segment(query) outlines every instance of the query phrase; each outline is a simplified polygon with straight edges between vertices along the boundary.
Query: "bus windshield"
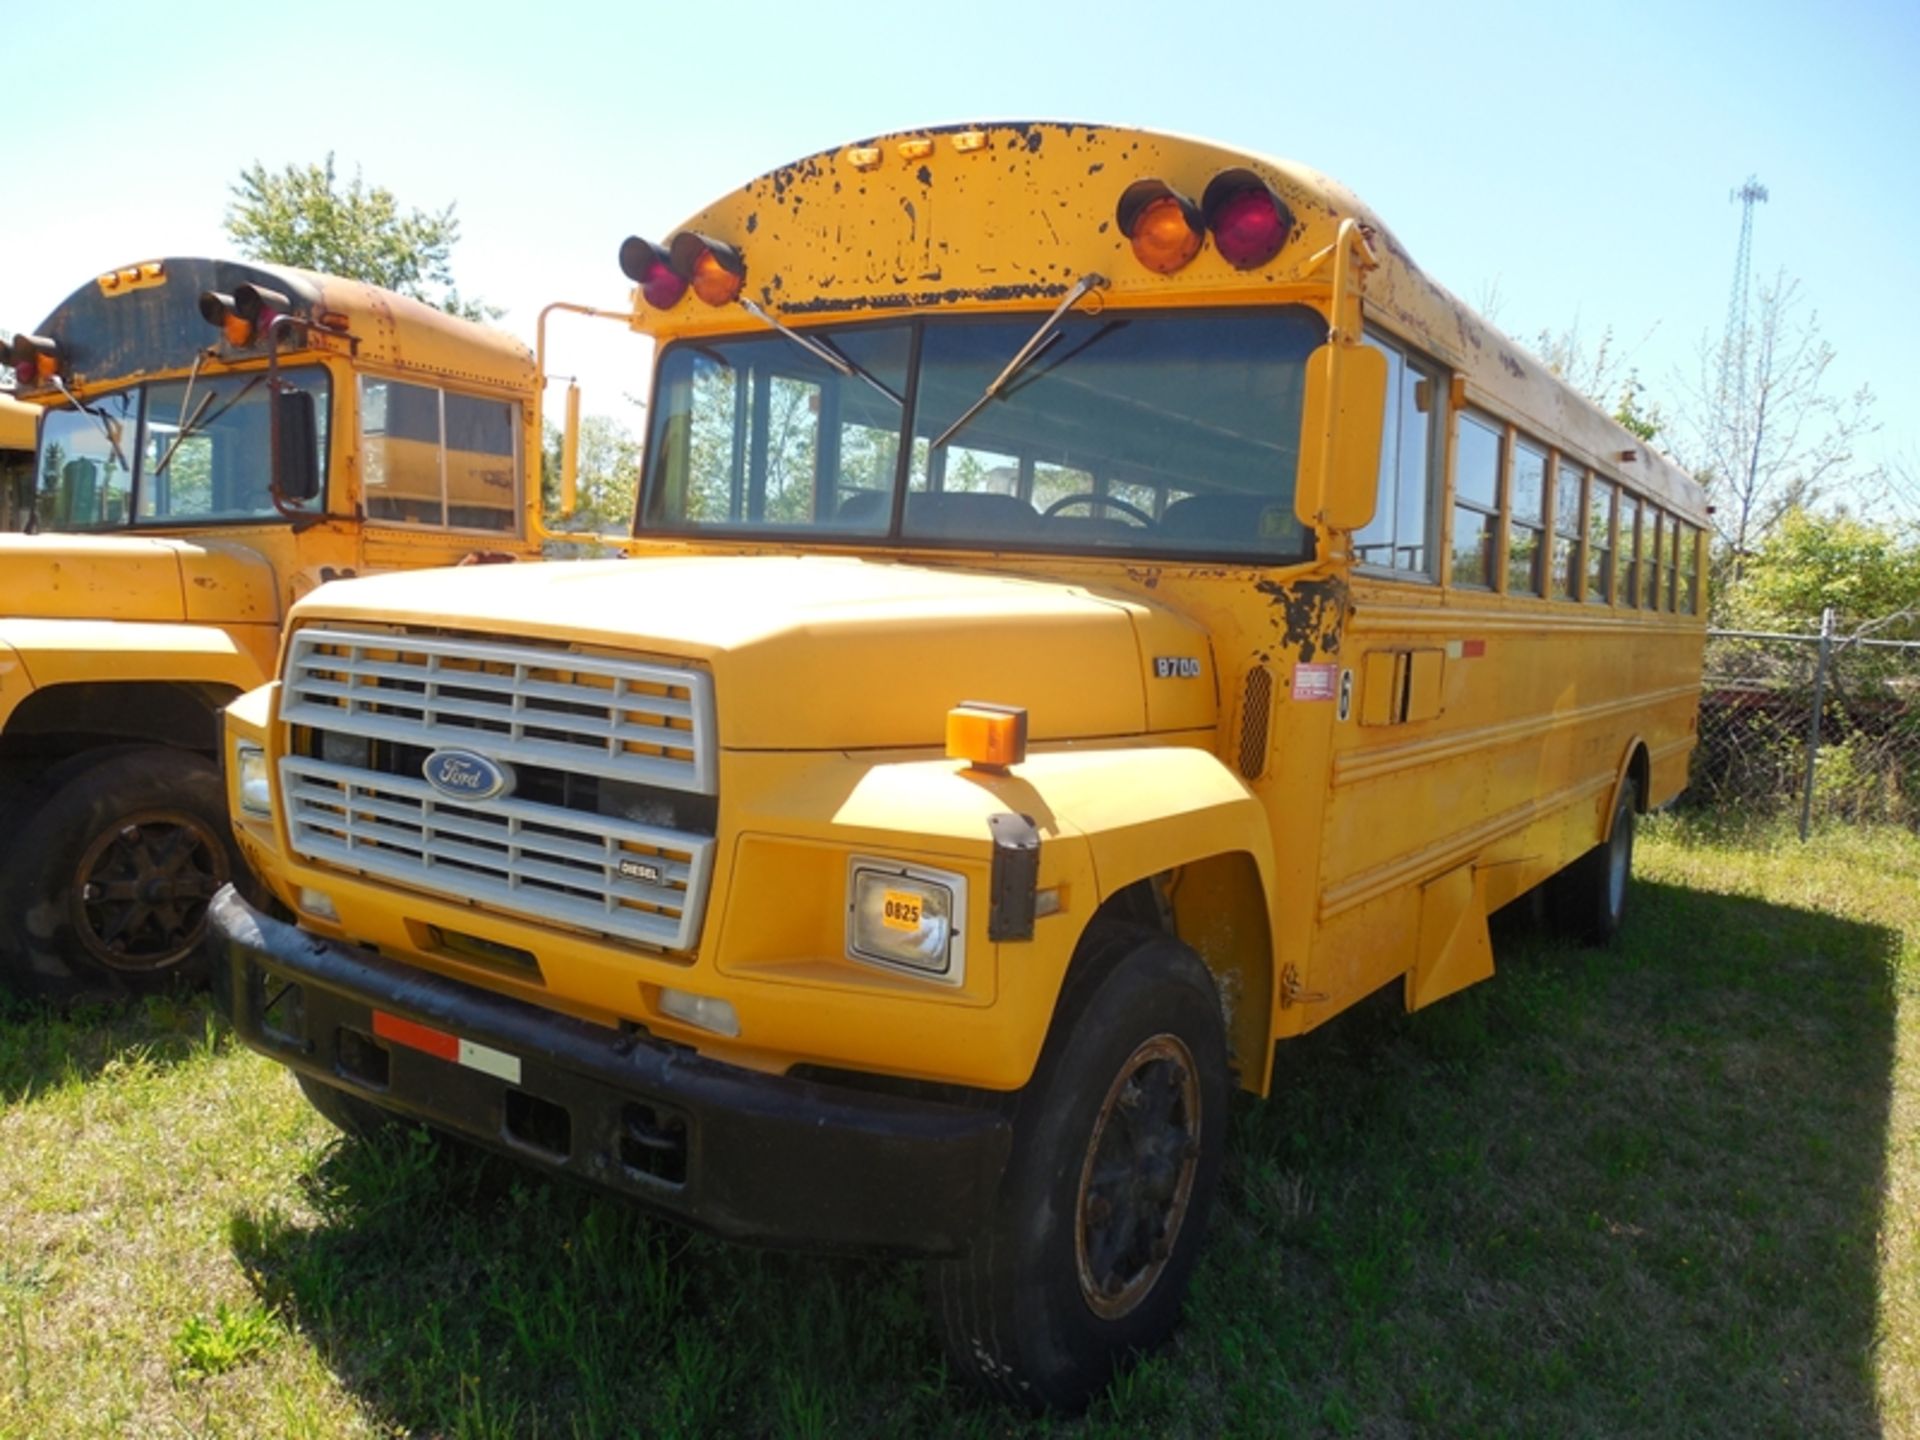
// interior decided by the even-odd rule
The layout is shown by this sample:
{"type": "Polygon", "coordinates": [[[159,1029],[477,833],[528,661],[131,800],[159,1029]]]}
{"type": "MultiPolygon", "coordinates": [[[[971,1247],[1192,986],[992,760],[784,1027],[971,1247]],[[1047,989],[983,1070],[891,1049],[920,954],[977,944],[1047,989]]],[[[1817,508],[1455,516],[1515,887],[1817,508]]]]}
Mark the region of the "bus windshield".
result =
{"type": "MultiPolygon", "coordinates": [[[[83,399],[83,407],[49,410],[42,428],[34,507],[42,531],[80,531],[271,520],[279,517],[270,492],[270,418],[264,372],[159,382],[83,399]]],[[[325,474],[328,383],[325,370],[315,367],[283,373],[283,383],[314,396],[319,472],[325,474]]]]}
{"type": "Polygon", "coordinates": [[[780,333],[673,344],[660,359],[640,533],[792,535],[1013,549],[1244,556],[1270,563],[1308,559],[1312,538],[1293,515],[1305,362],[1326,336],[1326,320],[1306,306],[1254,310],[1072,314],[998,397],[958,424],[1034,332],[1042,316],[934,319],[806,331],[867,374],[846,374],[780,333]],[[887,393],[909,397],[910,414],[887,393]]]}

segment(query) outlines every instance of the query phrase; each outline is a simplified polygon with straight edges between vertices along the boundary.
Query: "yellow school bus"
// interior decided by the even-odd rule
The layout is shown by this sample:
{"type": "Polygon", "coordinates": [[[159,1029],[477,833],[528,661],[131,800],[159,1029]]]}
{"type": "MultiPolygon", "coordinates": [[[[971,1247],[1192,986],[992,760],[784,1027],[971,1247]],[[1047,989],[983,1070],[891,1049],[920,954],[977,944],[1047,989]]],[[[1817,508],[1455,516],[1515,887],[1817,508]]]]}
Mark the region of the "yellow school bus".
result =
{"type": "Polygon", "coordinates": [[[316,1106],[349,1130],[413,1117],[736,1238],[927,1255],[932,1306],[955,1372],[1018,1402],[1072,1409],[1175,1323],[1219,1174],[1231,1088],[1267,1093],[1275,1048],[1390,983],[1414,1009],[1493,974],[1488,914],[1544,885],[1549,914],[1579,936],[1606,940],[1625,913],[1635,818],[1680,791],[1692,742],[1702,642],[1703,504],[1699,488],[1444,291],[1351,192],[1310,169],[1213,144],[1105,126],[1025,123],[893,133],[800,159],[723,196],[665,237],[623,245],[636,329],[658,345],[642,493],[629,558],[505,574],[387,577],[332,588],[297,606],[278,678],[229,709],[230,797],[244,849],[298,924],[219,898],[224,1001],[246,1041],[293,1068],[316,1106]]]}
{"type": "Polygon", "coordinates": [[[24,475],[8,477],[5,532],[0,534],[0,811],[10,835],[0,859],[0,984],[57,998],[137,992],[203,973],[207,902],[239,870],[216,763],[219,709],[273,674],[284,616],[299,598],[329,578],[534,552],[528,461],[537,454],[533,356],[517,340],[363,283],[274,266],[173,256],[120,268],[88,280],[38,326],[5,346],[18,397],[3,415],[24,412],[24,475]]]}

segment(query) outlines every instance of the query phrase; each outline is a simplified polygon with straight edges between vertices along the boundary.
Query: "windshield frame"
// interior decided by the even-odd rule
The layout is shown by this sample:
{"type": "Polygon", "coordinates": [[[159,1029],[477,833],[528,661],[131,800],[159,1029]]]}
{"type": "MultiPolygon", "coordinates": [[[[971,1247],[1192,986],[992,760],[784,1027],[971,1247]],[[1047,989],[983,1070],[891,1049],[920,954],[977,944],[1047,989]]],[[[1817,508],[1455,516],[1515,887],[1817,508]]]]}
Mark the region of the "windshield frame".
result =
{"type": "MultiPolygon", "coordinates": [[[[924,345],[929,324],[999,321],[1016,325],[1045,318],[1044,312],[1013,311],[875,316],[856,321],[808,327],[801,332],[816,340],[885,327],[908,327],[909,340],[901,425],[894,463],[888,522],[884,530],[802,526],[686,524],[664,525],[648,521],[649,503],[657,485],[665,481],[656,467],[662,448],[656,443],[667,357],[681,350],[708,351],[730,342],[779,343],[771,330],[764,341],[753,331],[678,337],[659,346],[649,381],[649,414],[646,453],[634,507],[631,538],[701,543],[731,549],[744,545],[776,544],[815,550],[860,550],[1026,556],[1099,561],[1122,566],[1188,566],[1267,570],[1313,564],[1321,550],[1315,527],[1301,522],[1298,546],[1258,551],[1247,549],[1102,545],[1066,540],[1050,544],[1022,537],[961,537],[903,533],[916,447],[930,438],[910,434],[917,420],[924,345]]],[[[1152,320],[1239,317],[1271,311],[1305,311],[1325,324],[1324,310],[1313,299],[1294,295],[1258,303],[1229,306],[1103,307],[1083,318],[1152,320]]],[[[1299,422],[1303,436],[1308,422],[1303,392],[1299,422]]]]}
{"type": "MultiPolygon", "coordinates": [[[[187,373],[151,376],[122,384],[91,387],[75,395],[83,407],[138,391],[139,418],[131,433],[132,465],[128,491],[127,517],[119,523],[88,526],[54,526],[35,518],[37,533],[52,535],[104,535],[204,531],[310,523],[327,516],[336,440],[335,379],[332,366],[317,358],[304,363],[278,366],[280,375],[305,380],[317,373],[322,382],[316,400],[326,411],[319,451],[321,489],[311,502],[290,514],[280,511],[228,517],[171,517],[143,520],[139,514],[149,470],[147,447],[152,390],[186,384],[187,373]]],[[[78,413],[73,405],[47,405],[41,417],[29,477],[27,504],[20,518],[36,517],[39,501],[47,492],[39,488],[50,420],[78,413]]],[[[264,388],[268,371],[264,365],[218,369],[201,367],[195,386],[230,380],[244,384],[257,377],[264,388]]]]}

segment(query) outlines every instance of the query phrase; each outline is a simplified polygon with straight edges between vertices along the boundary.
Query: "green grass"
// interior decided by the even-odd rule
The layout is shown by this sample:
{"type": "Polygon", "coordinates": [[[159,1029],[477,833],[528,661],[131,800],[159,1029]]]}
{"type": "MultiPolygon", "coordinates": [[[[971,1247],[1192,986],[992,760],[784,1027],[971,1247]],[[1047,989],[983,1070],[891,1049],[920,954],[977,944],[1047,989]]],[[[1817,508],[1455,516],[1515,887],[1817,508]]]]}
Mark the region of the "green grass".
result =
{"type": "Polygon", "coordinates": [[[1126,1375],[1082,1422],[1034,1421],[974,1400],[945,1382],[911,1265],[787,1256],[734,1249],[500,1163],[440,1152],[423,1136],[373,1148],[337,1141],[277,1067],[232,1045],[199,1004],[154,1002],[125,1014],[0,1016],[0,1437],[137,1436],[1070,1435],[1818,1436],[1920,1433],[1920,841],[1898,832],[1832,831],[1804,850],[1780,832],[1686,820],[1649,827],[1622,947],[1587,953],[1503,924],[1495,980],[1410,1018],[1384,995],[1280,1050],[1274,1098],[1237,1111],[1228,1174],[1186,1322],[1173,1345],[1126,1375]]]}

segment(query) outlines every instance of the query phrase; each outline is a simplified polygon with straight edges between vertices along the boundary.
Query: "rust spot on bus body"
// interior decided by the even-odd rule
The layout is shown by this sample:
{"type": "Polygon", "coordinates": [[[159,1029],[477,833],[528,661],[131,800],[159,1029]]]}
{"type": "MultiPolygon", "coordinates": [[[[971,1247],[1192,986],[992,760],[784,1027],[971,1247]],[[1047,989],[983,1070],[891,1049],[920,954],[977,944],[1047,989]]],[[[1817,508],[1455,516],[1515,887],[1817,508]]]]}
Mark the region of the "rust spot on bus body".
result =
{"type": "Polygon", "coordinates": [[[1266,580],[1255,582],[1255,590],[1267,596],[1273,608],[1272,622],[1280,631],[1283,645],[1299,647],[1300,662],[1309,664],[1319,655],[1337,655],[1347,602],[1347,586],[1337,576],[1318,579],[1304,579],[1287,584],[1266,580]]]}

